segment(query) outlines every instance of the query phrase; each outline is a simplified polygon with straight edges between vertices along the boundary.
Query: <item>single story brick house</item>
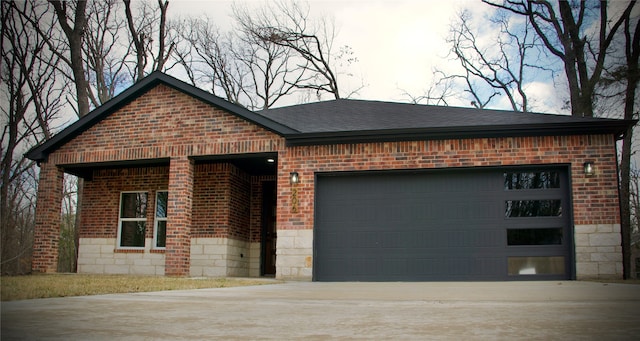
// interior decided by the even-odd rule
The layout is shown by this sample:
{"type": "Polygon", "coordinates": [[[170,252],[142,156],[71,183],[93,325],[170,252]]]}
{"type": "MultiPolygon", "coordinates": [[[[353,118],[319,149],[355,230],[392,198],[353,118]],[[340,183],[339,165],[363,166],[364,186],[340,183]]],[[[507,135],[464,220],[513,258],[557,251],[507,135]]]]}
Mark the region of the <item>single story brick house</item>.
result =
{"type": "Polygon", "coordinates": [[[540,279],[622,278],[622,262],[616,144],[632,121],[356,100],[335,100],[252,112],[157,71],[26,154],[41,166],[32,270],[39,272],[56,272],[63,177],[65,172],[85,179],[80,215],[78,271],[82,273],[175,275],[180,276],[274,276],[280,279],[331,281],[525,280],[540,279]]]}

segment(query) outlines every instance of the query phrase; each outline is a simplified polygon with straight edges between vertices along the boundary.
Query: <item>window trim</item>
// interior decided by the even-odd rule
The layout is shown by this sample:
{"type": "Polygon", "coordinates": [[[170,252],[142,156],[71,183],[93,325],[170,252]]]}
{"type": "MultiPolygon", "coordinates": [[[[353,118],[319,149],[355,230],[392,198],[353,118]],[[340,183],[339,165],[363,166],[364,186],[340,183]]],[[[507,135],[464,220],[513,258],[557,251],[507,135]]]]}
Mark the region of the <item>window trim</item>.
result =
{"type": "Polygon", "coordinates": [[[124,194],[137,193],[145,193],[147,196],[147,204],[148,202],[148,191],[121,191],[120,194],[118,214],[118,225],[117,229],[116,250],[144,250],[146,246],[146,241],[147,225],[146,227],[147,219],[147,215],[145,211],[145,218],[122,218],[122,203],[124,194]],[[144,246],[121,246],[122,230],[122,223],[129,221],[144,221],[145,226],[144,246]]]}
{"type": "Polygon", "coordinates": [[[158,223],[162,221],[167,222],[168,220],[168,211],[167,216],[163,217],[158,217],[157,213],[158,203],[158,193],[167,193],[167,211],[168,209],[168,190],[157,190],[155,194],[154,211],[153,239],[152,249],[157,250],[166,250],[166,223],[165,226],[165,246],[161,247],[162,246],[157,246],[158,230],[158,223]]]}

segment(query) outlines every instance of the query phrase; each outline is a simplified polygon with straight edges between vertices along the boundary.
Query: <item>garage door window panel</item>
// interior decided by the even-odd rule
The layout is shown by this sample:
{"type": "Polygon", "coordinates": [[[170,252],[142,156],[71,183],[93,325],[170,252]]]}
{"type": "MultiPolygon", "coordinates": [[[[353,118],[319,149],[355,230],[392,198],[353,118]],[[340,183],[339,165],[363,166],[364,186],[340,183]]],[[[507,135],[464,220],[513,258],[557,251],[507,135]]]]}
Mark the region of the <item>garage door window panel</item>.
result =
{"type": "Polygon", "coordinates": [[[510,276],[527,275],[562,275],[566,273],[565,265],[566,263],[565,257],[561,256],[542,256],[540,257],[508,257],[508,273],[510,276]]]}
{"type": "Polygon", "coordinates": [[[562,200],[550,199],[548,200],[507,200],[505,203],[505,216],[510,218],[531,217],[562,217],[562,200]]]}
{"type": "Polygon", "coordinates": [[[505,190],[520,190],[545,189],[560,188],[560,173],[556,171],[531,171],[527,172],[508,172],[504,173],[504,186],[505,190]]]}
{"type": "Polygon", "coordinates": [[[563,245],[563,228],[525,228],[523,229],[507,229],[507,244],[510,246],[519,246],[542,245],[563,245]]]}

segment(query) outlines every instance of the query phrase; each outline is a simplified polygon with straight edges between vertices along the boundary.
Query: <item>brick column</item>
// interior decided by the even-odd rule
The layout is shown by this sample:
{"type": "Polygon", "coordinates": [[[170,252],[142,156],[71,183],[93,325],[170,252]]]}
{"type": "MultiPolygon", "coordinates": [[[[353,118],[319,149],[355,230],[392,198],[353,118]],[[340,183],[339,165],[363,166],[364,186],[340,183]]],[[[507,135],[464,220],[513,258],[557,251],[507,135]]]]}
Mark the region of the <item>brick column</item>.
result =
{"type": "Polygon", "coordinates": [[[32,271],[37,272],[57,272],[58,254],[61,218],[61,210],[63,189],[64,173],[57,167],[53,164],[43,162],[40,166],[40,171],[38,189],[35,221],[34,240],[32,260],[32,271]]]}
{"type": "Polygon", "coordinates": [[[190,233],[192,222],[192,207],[194,172],[194,166],[193,161],[186,157],[171,158],[168,191],[169,195],[168,204],[168,210],[166,238],[165,265],[165,275],[180,276],[188,276],[190,272],[190,233]]]}

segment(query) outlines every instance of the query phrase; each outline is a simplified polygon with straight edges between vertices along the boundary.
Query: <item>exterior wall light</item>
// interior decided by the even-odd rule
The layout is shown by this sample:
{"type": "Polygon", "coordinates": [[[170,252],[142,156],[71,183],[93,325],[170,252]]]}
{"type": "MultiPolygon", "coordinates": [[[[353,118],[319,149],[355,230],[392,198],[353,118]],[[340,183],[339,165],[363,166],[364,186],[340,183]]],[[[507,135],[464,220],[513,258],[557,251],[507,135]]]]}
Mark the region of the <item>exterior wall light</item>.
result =
{"type": "Polygon", "coordinates": [[[291,191],[291,212],[294,213],[298,213],[299,202],[298,199],[298,191],[297,184],[298,184],[300,180],[299,175],[297,172],[291,172],[290,175],[290,182],[292,186],[291,191]]]}
{"type": "Polygon", "coordinates": [[[300,180],[299,175],[297,172],[291,172],[290,175],[290,183],[293,185],[298,184],[300,180]]]}
{"type": "Polygon", "coordinates": [[[584,163],[584,174],[589,177],[595,175],[594,161],[588,161],[584,163]]]}

